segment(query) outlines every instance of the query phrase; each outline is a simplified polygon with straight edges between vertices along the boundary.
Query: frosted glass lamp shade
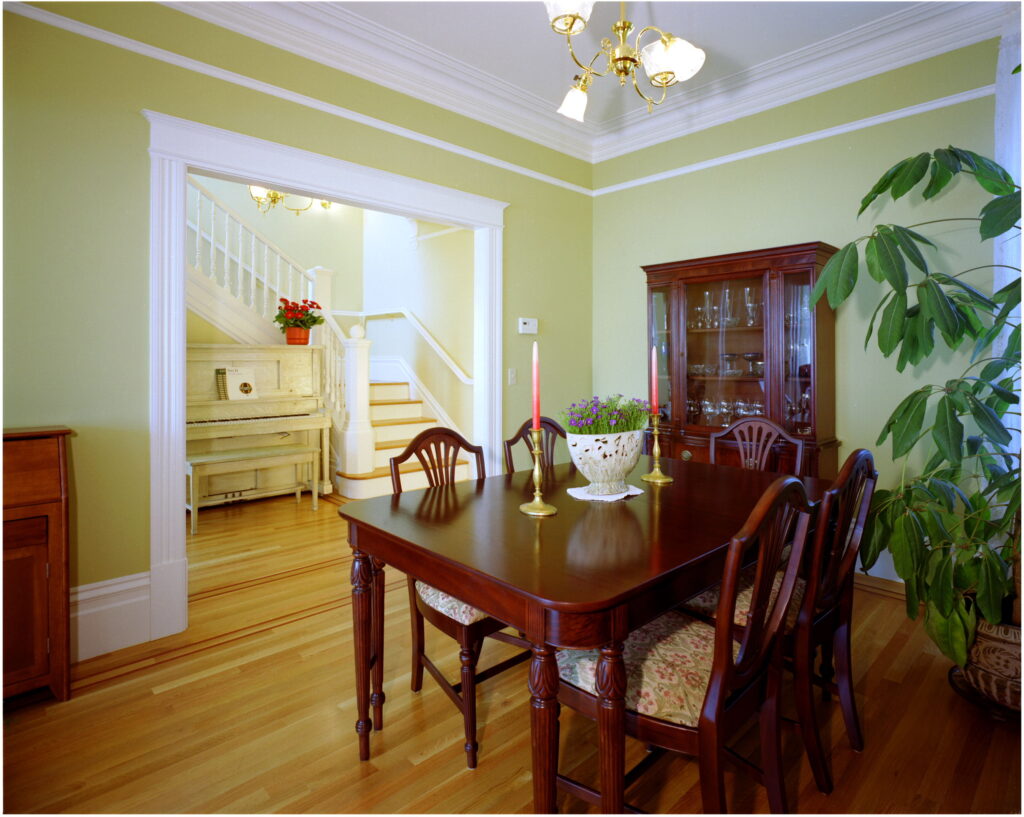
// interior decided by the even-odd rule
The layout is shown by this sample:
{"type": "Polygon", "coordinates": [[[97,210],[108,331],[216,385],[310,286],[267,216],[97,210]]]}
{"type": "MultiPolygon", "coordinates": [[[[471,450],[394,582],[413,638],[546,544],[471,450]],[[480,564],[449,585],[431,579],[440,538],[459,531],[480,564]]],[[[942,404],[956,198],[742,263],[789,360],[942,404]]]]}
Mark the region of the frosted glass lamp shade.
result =
{"type": "Polygon", "coordinates": [[[265,188],[258,186],[250,185],[249,188],[250,195],[255,199],[266,199],[269,191],[265,188]]]}
{"type": "Polygon", "coordinates": [[[661,87],[669,86],[687,80],[696,74],[704,64],[706,55],[703,50],[680,38],[667,35],[641,48],[641,60],[648,77],[654,85],[661,87]]]}
{"type": "Polygon", "coordinates": [[[574,35],[583,31],[587,25],[594,3],[577,0],[545,0],[545,5],[551,26],[557,33],[574,35]]]}
{"type": "Polygon", "coordinates": [[[557,112],[569,118],[573,119],[582,123],[584,120],[584,114],[588,100],[587,93],[578,86],[574,86],[569,90],[557,112]]]}

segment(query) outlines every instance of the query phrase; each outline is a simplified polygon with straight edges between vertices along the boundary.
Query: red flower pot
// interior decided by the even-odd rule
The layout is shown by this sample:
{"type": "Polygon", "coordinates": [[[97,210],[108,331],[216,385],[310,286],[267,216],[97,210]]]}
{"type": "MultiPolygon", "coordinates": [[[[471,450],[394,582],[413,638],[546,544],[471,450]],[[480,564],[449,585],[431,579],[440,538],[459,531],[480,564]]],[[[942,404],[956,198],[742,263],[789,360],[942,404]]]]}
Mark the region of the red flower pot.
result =
{"type": "Polygon", "coordinates": [[[310,329],[299,327],[286,327],[286,341],[288,345],[308,345],[309,341],[310,329]]]}

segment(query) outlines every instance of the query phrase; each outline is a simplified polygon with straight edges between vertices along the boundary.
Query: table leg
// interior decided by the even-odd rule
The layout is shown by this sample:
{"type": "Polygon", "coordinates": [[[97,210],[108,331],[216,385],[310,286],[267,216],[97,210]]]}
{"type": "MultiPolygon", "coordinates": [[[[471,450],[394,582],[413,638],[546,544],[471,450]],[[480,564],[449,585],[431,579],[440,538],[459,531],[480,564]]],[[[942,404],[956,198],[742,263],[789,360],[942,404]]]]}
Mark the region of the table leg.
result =
{"type": "Polygon", "coordinates": [[[371,653],[371,604],[373,575],[370,557],[358,550],[354,550],[351,576],[354,641],[355,651],[357,712],[356,731],[359,737],[359,750],[360,760],[368,760],[370,755],[370,733],[372,726],[369,714],[369,696],[371,653]]]}
{"type": "Polygon", "coordinates": [[[372,689],[370,700],[373,711],[373,724],[375,730],[380,731],[383,727],[382,717],[385,698],[383,688],[384,618],[384,563],[374,557],[371,561],[373,570],[372,589],[372,597],[373,601],[371,611],[372,618],[371,641],[372,658],[373,662],[371,680],[372,689]]]}
{"type": "Polygon", "coordinates": [[[532,648],[533,654],[529,676],[529,687],[531,696],[532,763],[535,813],[554,813],[556,809],[555,797],[558,756],[559,716],[560,707],[557,697],[559,679],[554,649],[546,645],[533,644],[532,648]]]}
{"type": "Polygon", "coordinates": [[[613,642],[602,648],[596,672],[595,684],[598,697],[599,755],[600,773],[601,809],[602,813],[622,813],[624,801],[625,747],[625,733],[624,700],[627,682],[621,642],[613,642]]]}

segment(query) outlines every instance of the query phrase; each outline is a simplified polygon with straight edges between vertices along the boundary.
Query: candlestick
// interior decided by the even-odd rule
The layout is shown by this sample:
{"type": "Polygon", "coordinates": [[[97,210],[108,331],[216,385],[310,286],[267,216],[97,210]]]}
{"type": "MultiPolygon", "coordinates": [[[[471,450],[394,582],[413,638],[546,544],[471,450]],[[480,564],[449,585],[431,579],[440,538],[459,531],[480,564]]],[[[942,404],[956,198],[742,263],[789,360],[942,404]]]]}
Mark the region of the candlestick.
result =
{"type": "Polygon", "coordinates": [[[543,501],[541,489],[542,483],[542,452],[540,444],[541,438],[541,429],[537,427],[530,430],[533,447],[534,465],[533,475],[534,489],[534,498],[531,502],[520,505],[520,511],[526,515],[540,517],[553,515],[557,513],[557,508],[543,501]]]}
{"type": "Polygon", "coordinates": [[[652,346],[651,353],[651,411],[658,414],[659,408],[659,395],[658,374],[657,353],[656,346],[652,346]]]}
{"type": "Polygon", "coordinates": [[[533,429],[540,429],[540,397],[539,374],[539,363],[538,344],[534,340],[532,352],[532,401],[533,429]]]}
{"type": "Polygon", "coordinates": [[[673,482],[673,478],[664,474],[661,470],[660,465],[660,447],[658,438],[659,432],[659,413],[656,411],[652,413],[652,431],[653,441],[652,454],[654,461],[652,471],[649,473],[641,476],[641,479],[650,483],[659,484],[667,484],[673,482]]]}

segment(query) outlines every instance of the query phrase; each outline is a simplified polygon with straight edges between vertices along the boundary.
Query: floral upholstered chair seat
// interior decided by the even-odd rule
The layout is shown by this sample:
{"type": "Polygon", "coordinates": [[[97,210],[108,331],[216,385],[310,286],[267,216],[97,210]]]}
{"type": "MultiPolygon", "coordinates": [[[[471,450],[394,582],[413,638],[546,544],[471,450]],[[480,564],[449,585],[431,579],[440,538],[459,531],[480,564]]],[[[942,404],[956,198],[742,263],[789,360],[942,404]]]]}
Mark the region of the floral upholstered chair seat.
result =
{"type": "MultiPolygon", "coordinates": [[[[752,565],[741,571],[733,621],[737,626],[745,627],[749,619],[756,565],[752,565]]],[[[712,619],[716,616],[720,593],[720,585],[716,585],[689,599],[682,605],[683,609],[712,619]]],[[[797,578],[794,588],[793,595],[786,618],[785,631],[789,632],[795,626],[807,584],[803,579],[797,578]]],[[[779,591],[783,577],[783,570],[776,572],[770,602],[772,604],[779,591]]]]}
{"type": "MultiPolygon", "coordinates": [[[[622,647],[627,679],[625,702],[626,709],[667,721],[693,727],[697,725],[711,675],[715,637],[715,627],[673,610],[630,634],[622,647]]],[[[560,650],[556,656],[561,679],[591,694],[597,694],[595,678],[600,652],[596,650],[560,650]]],[[[740,645],[734,644],[734,656],[740,645]]]]}
{"type": "Polygon", "coordinates": [[[429,607],[464,625],[468,625],[487,618],[487,614],[468,604],[421,581],[416,581],[416,589],[418,594],[429,607]]]}

